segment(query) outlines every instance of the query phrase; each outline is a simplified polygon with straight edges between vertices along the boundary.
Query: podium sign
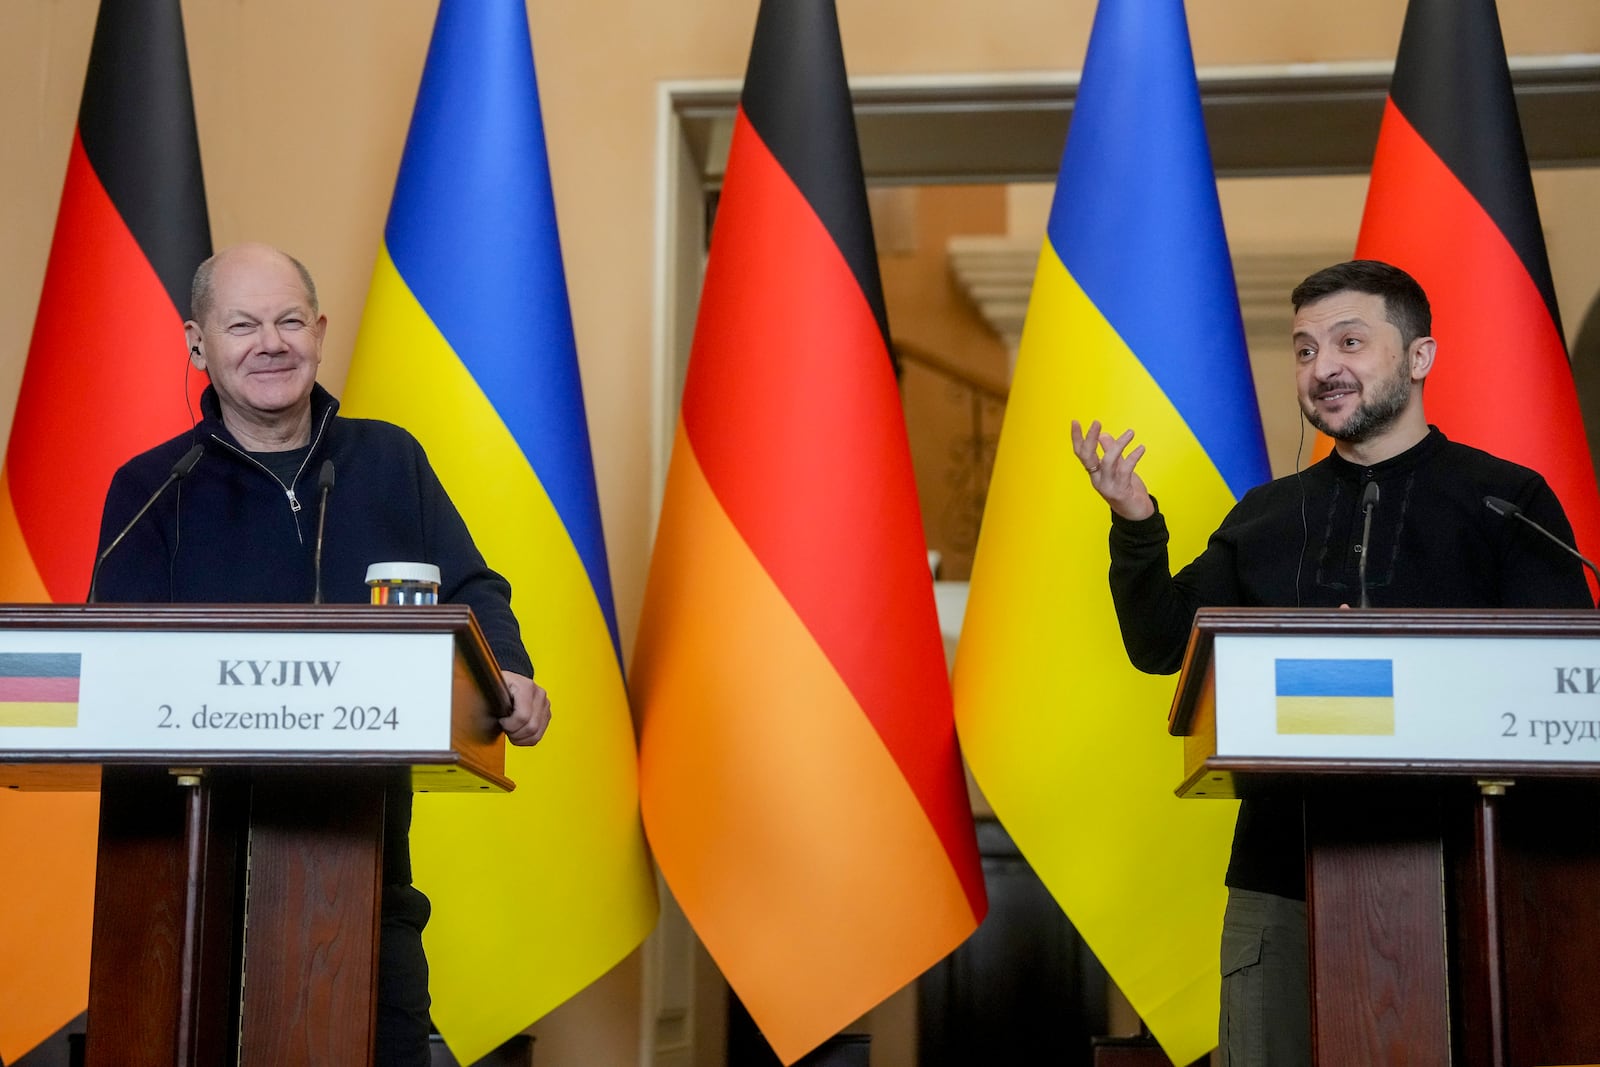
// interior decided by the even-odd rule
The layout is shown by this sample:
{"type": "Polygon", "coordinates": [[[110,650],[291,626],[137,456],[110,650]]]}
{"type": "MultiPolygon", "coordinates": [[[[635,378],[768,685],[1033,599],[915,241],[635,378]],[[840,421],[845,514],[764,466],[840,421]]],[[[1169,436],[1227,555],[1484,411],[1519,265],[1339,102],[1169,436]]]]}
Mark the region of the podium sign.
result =
{"type": "Polygon", "coordinates": [[[1244,795],[1304,813],[1314,1055],[1317,1063],[1569,1064],[1600,1062],[1600,1016],[1592,1011],[1592,991],[1600,987],[1600,911],[1593,903],[1600,877],[1600,613],[1579,611],[1333,610],[1204,609],[1197,614],[1169,722],[1186,743],[1180,795],[1199,798],[1244,795]]]}
{"type": "Polygon", "coordinates": [[[361,752],[442,749],[449,747],[450,664],[454,649],[451,634],[292,634],[235,632],[121,633],[91,630],[63,635],[13,630],[0,632],[0,665],[8,669],[0,681],[0,751],[62,754],[110,751],[235,752],[290,750],[361,752]],[[70,698],[52,702],[5,700],[6,683],[28,670],[55,670],[34,688],[70,698]]]}
{"type": "Polygon", "coordinates": [[[1403,773],[1588,777],[1600,774],[1600,613],[1515,611],[1471,612],[1208,609],[1200,612],[1173,711],[1172,730],[1187,737],[1183,796],[1234,797],[1240,785],[1236,776],[1246,766],[1267,783],[1283,773],[1403,773]]]}
{"type": "Polygon", "coordinates": [[[487,694],[504,704],[504,687],[468,608],[450,605],[405,607],[268,605],[247,607],[0,607],[0,787],[96,789],[98,764],[227,766],[351,761],[413,767],[413,785],[421,790],[492,791],[511,787],[503,775],[503,744],[487,694]]]}

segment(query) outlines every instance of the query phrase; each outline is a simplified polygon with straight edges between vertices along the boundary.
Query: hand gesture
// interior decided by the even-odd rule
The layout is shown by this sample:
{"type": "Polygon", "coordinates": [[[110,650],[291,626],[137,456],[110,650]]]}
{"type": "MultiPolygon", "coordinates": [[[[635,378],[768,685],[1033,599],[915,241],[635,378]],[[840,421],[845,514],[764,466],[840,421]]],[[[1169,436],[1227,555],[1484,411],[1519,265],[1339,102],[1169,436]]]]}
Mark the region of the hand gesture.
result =
{"type": "Polygon", "coordinates": [[[1127,519],[1138,520],[1154,515],[1155,505],[1144,482],[1134,469],[1146,450],[1142,444],[1128,451],[1135,433],[1131,428],[1116,438],[1104,431],[1099,420],[1093,421],[1085,432],[1077,419],[1071,422],[1073,451],[1090,477],[1091,484],[1108,503],[1115,513],[1127,519]]]}

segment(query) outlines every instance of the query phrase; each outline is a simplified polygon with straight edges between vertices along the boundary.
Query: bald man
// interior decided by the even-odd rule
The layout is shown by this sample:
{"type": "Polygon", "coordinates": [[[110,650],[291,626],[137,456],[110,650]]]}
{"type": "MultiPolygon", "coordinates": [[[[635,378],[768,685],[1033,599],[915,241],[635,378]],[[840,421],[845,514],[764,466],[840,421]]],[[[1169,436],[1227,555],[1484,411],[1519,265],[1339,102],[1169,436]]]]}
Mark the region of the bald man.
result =
{"type": "MultiPolygon", "coordinates": [[[[191,292],[192,317],[185,325],[190,363],[209,377],[198,425],[125,464],[114,476],[103,511],[101,552],[167,477],[177,461],[198,442],[206,449],[188,476],[155,504],[104,563],[95,585],[99,600],[127,602],[310,603],[314,593],[315,495],[318,470],[330,460],[338,473],[338,491],[330,498],[323,541],[322,588],[327,602],[365,603],[368,564],[395,560],[437,564],[441,574],[440,601],[470,604],[504,672],[513,707],[500,726],[514,744],[537,744],[550,721],[550,704],[534,675],[510,603],[509,583],[487,566],[414,437],[390,423],[340,418],[337,400],[316,382],[326,328],[311,275],[297,259],[264,244],[243,244],[221,251],[198,267],[191,292]]],[[[411,883],[408,837],[411,807],[410,783],[398,780],[389,792],[386,811],[376,1064],[425,1067],[430,1062],[427,969],[420,936],[431,907],[411,883]]]]}

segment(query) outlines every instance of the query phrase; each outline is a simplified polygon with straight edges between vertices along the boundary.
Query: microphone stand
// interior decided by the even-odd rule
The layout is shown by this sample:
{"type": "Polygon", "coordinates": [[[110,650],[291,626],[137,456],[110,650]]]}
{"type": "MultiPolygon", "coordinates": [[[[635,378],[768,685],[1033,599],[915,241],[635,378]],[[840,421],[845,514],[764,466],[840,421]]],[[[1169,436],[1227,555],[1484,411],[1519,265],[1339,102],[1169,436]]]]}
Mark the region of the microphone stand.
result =
{"type": "Polygon", "coordinates": [[[1359,608],[1370,608],[1367,580],[1368,561],[1370,554],[1370,537],[1373,513],[1379,498],[1379,488],[1377,482],[1369,482],[1364,490],[1361,505],[1364,515],[1360,558],[1358,566],[1359,608]]]}
{"type": "Polygon", "coordinates": [[[314,595],[313,604],[323,604],[322,581],[322,555],[324,539],[324,528],[328,498],[335,479],[334,465],[331,460],[325,460],[319,470],[318,482],[319,502],[318,519],[314,555],[314,595]]]}
{"type": "Polygon", "coordinates": [[[1495,496],[1484,496],[1484,505],[1497,515],[1516,519],[1527,525],[1577,559],[1595,575],[1597,585],[1600,585],[1600,571],[1595,564],[1571,545],[1526,515],[1519,506],[1511,502],[1495,496]]]}
{"type": "Polygon", "coordinates": [[[86,602],[90,604],[96,603],[96,590],[99,572],[106,559],[161,497],[172,484],[186,477],[204,454],[205,448],[204,443],[197,443],[175,463],[167,478],[150,497],[95,560],[86,602]]]}

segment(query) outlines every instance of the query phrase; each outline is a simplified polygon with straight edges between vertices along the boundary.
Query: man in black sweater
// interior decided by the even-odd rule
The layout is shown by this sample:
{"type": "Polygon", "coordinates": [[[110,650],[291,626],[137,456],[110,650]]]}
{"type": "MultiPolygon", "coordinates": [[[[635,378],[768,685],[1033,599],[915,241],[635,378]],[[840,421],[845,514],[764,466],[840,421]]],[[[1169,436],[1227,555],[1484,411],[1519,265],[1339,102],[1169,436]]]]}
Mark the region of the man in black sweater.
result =
{"type": "MultiPolygon", "coordinates": [[[[1404,271],[1373,260],[1331,266],[1308,277],[1293,293],[1293,342],[1299,403],[1307,421],[1336,442],[1332,454],[1304,471],[1249,490],[1212,536],[1202,555],[1172,576],[1165,522],[1136,468],[1145,448],[1132,447],[1133,430],[1114,437],[1092,422],[1086,432],[1073,422],[1074,451],[1112,511],[1110,587],[1126,649],[1134,666],[1155,674],[1178,670],[1196,609],[1202,606],[1336,607],[1360,604],[1364,587],[1372,607],[1594,607],[1582,567],[1570,554],[1484,506],[1485,496],[1502,497],[1570,544],[1572,532],[1559,502],[1540,474],[1447,439],[1423,415],[1423,385],[1437,355],[1427,297],[1404,271]],[[1362,546],[1362,499],[1378,486],[1369,544],[1362,546]]],[[[1311,1063],[1306,951],[1304,841],[1298,798],[1276,796],[1242,803],[1226,880],[1229,891],[1222,946],[1223,993],[1220,1035],[1225,1064],[1282,1067],[1311,1063]]]]}
{"type": "MultiPolygon", "coordinates": [[[[338,483],[326,513],[321,587],[328,602],[363,603],[369,598],[364,576],[369,563],[394,560],[437,564],[441,573],[440,601],[470,604],[502,669],[513,707],[500,724],[512,744],[531,745],[543,738],[551,708],[522,644],[507,582],[487,566],[417,442],[408,432],[385,422],[341,418],[336,400],[315,381],[326,326],[310,275],[296,259],[266,245],[246,244],[223,250],[200,266],[192,286],[192,319],[185,324],[191,361],[212,383],[201,398],[202,421],[191,430],[127,462],[114,476],[105,505],[100,538],[101,552],[197,442],[206,451],[176,489],[164,495],[103,564],[95,588],[100,601],[155,602],[309,603],[313,600],[317,473],[325,460],[334,463],[338,483]]],[[[412,887],[408,840],[412,793],[404,782],[390,790],[386,805],[376,1062],[382,1067],[430,1063],[427,970],[420,937],[430,909],[426,898],[412,887]]]]}

